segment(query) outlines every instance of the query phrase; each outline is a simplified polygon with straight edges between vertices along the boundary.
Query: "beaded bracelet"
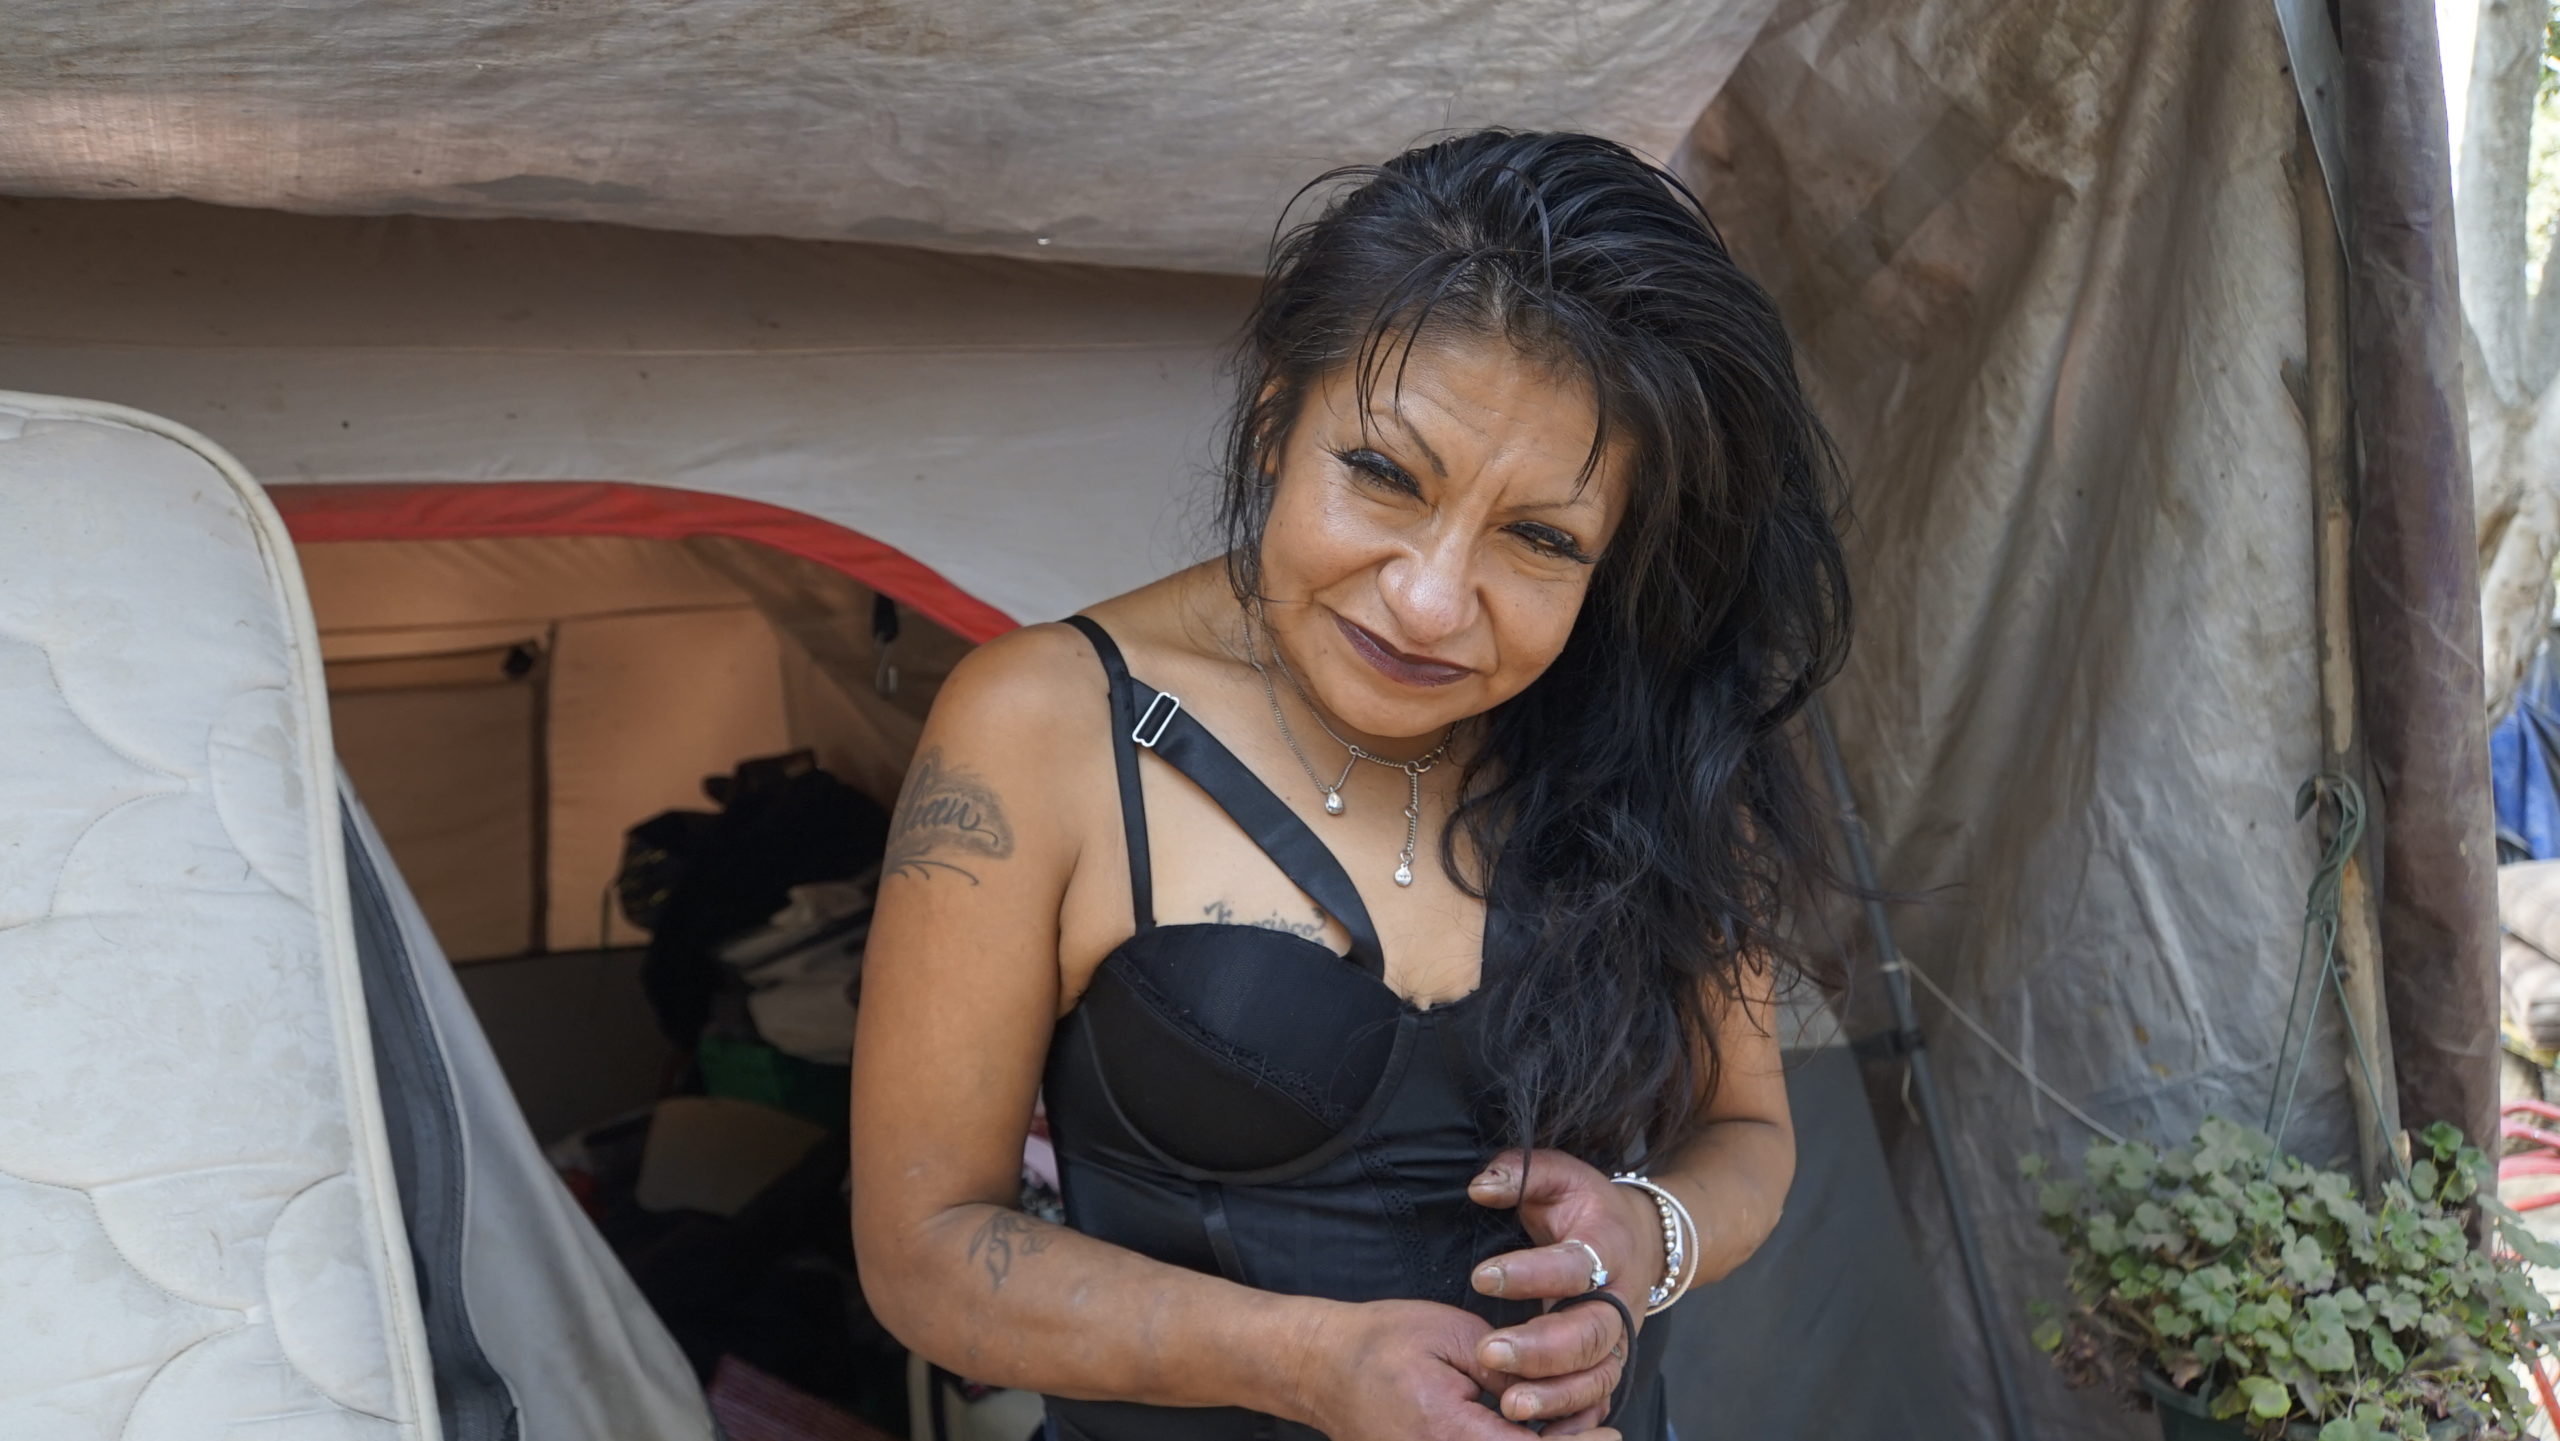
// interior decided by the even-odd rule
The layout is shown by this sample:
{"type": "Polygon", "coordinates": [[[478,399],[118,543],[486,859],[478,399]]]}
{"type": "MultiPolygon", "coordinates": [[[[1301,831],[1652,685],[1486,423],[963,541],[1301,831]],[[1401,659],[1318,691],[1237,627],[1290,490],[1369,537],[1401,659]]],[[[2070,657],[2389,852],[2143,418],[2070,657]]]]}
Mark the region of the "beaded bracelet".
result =
{"type": "Polygon", "coordinates": [[[1612,1182],[1642,1189],[1654,1201],[1663,1225],[1665,1267],[1662,1281],[1649,1290],[1646,1316],[1657,1314],[1680,1300],[1694,1280],[1694,1272],[1689,1265],[1689,1252],[1698,1231],[1684,1204],[1668,1190],[1644,1176],[1631,1172],[1611,1176],[1612,1182]]]}

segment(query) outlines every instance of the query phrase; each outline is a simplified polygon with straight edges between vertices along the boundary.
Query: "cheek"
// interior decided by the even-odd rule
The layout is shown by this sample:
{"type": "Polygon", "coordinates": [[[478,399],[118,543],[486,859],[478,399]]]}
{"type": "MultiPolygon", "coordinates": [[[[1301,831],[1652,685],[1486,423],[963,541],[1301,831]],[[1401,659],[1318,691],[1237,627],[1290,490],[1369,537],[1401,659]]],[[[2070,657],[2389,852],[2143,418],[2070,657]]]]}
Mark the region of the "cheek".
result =
{"type": "Polygon", "coordinates": [[[1588,589],[1587,578],[1545,580],[1522,579],[1504,587],[1487,607],[1500,657],[1495,683],[1504,699],[1526,688],[1552,665],[1568,641],[1588,589]]]}
{"type": "Polygon", "coordinates": [[[1261,553],[1266,592],[1277,598],[1299,598],[1316,592],[1375,566],[1386,551],[1384,531],[1341,488],[1314,483],[1283,482],[1265,526],[1261,553]]]}

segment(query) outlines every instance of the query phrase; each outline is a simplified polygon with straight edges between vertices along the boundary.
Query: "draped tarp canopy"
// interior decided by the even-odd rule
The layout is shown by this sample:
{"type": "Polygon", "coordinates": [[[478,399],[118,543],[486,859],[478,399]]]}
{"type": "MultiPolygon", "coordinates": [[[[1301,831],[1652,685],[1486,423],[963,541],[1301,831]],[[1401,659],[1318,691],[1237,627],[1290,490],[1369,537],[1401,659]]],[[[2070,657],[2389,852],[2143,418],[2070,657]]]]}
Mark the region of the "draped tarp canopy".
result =
{"type": "Polygon", "coordinates": [[[21,193],[172,197],[321,212],[544,216],[706,231],[870,240],[1158,266],[1253,270],[1283,199],[1326,166],[1381,158],[1425,130],[1495,123],[1595,130],[1667,154],[1759,28],[1775,0],[1437,0],[1389,6],[1354,0],[1245,5],[1186,0],[1030,5],[978,0],[717,0],[709,4],[376,0],[276,7],[207,0],[43,0],[13,7],[0,60],[0,190],[21,193]]]}
{"type": "MultiPolygon", "coordinates": [[[[2086,1132],[2030,1086],[2022,1067],[2114,1129],[2174,1140],[2211,1109],[2255,1118],[2275,1077],[2316,833],[2293,816],[2294,789],[2322,765],[2307,239],[2302,176],[2316,172],[2276,5],[2205,0],[1723,0],[1694,4],[1202,5],[341,3],[322,8],[42,3],[18,6],[0,63],[0,190],[36,197],[181,196],[267,211],[45,199],[0,202],[0,273],[21,279],[0,319],[0,386],[101,397],[179,418],[235,451],[305,540],[580,533],[744,536],[838,566],[968,638],[1065,613],[1202,553],[1199,499],[1221,403],[1217,365],[1282,202],[1327,165],[1382,158],[1429,130],[1487,122],[1595,128],[1679,165],[1785,310],[1852,477],[1859,635],[1830,703],[1911,958],[1982,1030],[1924,996],[1921,1014],[1948,1081],[1960,1180],[1979,1212],[2036,1434],[2133,1437],[2142,1426],[2103,1399],[2067,1396],[2023,1346],[2024,1307],[2058,1272],[2013,1169],[2020,1152],[2075,1153],[2086,1132]]],[[[1886,1140],[1960,1348],[1975,1336],[1926,1160],[1879,1066],[1886,1140]]],[[[2324,1160],[2352,1159],[2355,1131],[2334,1007],[2316,1030],[2289,1143],[2324,1160]]],[[[1997,1424],[1980,1366],[1959,1360],[1981,1435],[1997,1424]]],[[[1857,1030],[1874,1025],[1871,982],[1846,1007],[1857,1030]]]]}

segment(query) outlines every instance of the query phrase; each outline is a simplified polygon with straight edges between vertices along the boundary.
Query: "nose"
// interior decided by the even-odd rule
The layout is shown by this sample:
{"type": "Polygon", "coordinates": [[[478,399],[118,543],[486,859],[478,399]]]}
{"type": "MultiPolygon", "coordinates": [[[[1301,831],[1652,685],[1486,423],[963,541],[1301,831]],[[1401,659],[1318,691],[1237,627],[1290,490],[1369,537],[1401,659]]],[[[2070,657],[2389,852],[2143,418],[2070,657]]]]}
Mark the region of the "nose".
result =
{"type": "Polygon", "coordinates": [[[1473,571],[1477,562],[1474,545],[1454,527],[1439,526],[1390,560],[1381,573],[1382,597],[1399,633],[1398,639],[1425,650],[1466,630],[1474,621],[1479,600],[1473,571]]]}

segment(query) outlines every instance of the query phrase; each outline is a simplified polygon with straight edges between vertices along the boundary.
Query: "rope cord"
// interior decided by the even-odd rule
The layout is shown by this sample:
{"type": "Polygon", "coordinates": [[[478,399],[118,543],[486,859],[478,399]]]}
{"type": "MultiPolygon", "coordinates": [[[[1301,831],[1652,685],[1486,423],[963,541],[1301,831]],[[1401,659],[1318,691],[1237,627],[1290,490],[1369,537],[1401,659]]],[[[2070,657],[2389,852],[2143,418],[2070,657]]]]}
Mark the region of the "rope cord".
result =
{"type": "Polygon", "coordinates": [[[2010,1050],[1986,1027],[1959,1004],[1921,968],[1904,956],[1901,968],[1915,978],[1965,1027],[1987,1046],[2001,1060],[2014,1070],[2037,1092],[2050,1100],[2067,1114],[2111,1143],[2124,1145],[2124,1136],[2093,1117],[2036,1074],[2033,1068],[2010,1050]]]}
{"type": "MultiPolygon", "coordinates": [[[[2324,993],[2335,991],[2353,1056],[2369,1094],[2380,1096],[2381,1090],[2366,1042],[2349,1005],[2335,954],[2340,927],[2344,871],[2366,829],[2366,803],[2360,787],[2350,777],[2326,771],[2306,781],[2297,794],[2296,819],[2309,815],[2325,799],[2336,813],[2335,825],[2309,886],[2284,1035],[2277,1052],[2276,1070],[2285,1080],[2271,1089],[2264,1128],[2279,1144],[2291,1118],[2324,993]],[[2321,970],[2311,986],[2309,1014],[2304,1014],[2302,994],[2316,948],[2321,970]]],[[[2048,1083],[1908,956],[1899,956],[1895,967],[1919,982],[1959,1022],[2036,1091],[2082,1125],[2112,1143],[2123,1144],[2126,1138],[2088,1113],[2048,1083]]],[[[2395,1147],[2385,1147],[2405,1181],[2407,1177],[2395,1147]]]]}
{"type": "MultiPolygon", "coordinates": [[[[2324,994],[2335,992],[2357,1070],[2371,1097],[2383,1094],[2370,1054],[2347,997],[2336,958],[2344,872],[2367,827],[2367,805],[2360,787],[2350,776],[2324,771],[2306,781],[2296,794],[2296,819],[2312,815],[2325,799],[2334,811],[2336,820],[2308,889],[2296,968],[2289,992],[2285,1031],[2276,1056],[2276,1071],[2284,1077],[2281,1087],[2271,1086],[2264,1128],[2280,1147],[2293,1112],[2324,994]],[[2304,981],[2317,949],[2319,973],[2311,978],[2308,1012],[2303,1011],[2304,981]]],[[[2395,1146],[2382,1147],[2405,1182],[2408,1174],[2395,1146]]]]}

